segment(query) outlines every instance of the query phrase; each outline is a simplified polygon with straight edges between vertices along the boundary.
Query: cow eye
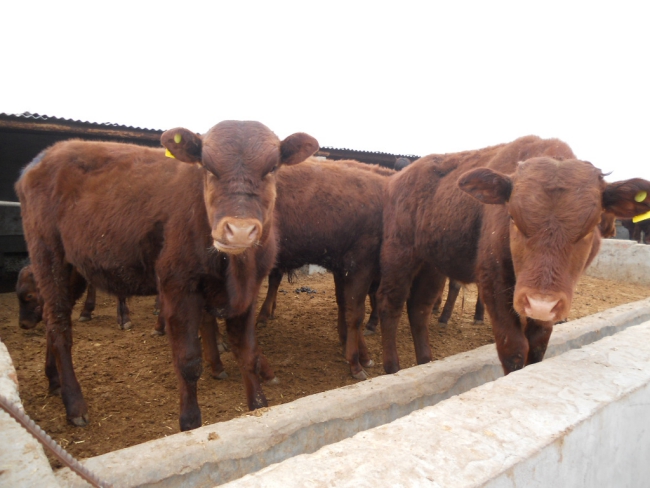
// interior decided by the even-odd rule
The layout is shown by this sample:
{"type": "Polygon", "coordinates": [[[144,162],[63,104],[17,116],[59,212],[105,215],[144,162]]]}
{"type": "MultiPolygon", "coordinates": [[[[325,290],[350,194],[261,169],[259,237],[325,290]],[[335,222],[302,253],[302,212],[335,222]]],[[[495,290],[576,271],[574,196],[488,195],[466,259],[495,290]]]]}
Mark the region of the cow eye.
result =
{"type": "Polygon", "coordinates": [[[31,294],[27,294],[25,298],[27,299],[25,300],[31,300],[33,299],[33,295],[31,294]]]}
{"type": "Polygon", "coordinates": [[[275,174],[278,168],[278,165],[275,165],[271,170],[267,172],[265,176],[267,175],[271,175],[275,174]]]}

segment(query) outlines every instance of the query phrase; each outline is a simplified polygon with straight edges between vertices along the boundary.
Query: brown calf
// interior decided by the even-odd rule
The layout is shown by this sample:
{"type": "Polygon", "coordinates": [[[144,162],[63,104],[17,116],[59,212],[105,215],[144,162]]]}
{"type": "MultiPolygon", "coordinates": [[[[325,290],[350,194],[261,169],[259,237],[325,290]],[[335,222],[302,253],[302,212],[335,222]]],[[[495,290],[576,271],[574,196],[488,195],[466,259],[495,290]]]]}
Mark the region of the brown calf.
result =
{"type": "MultiPolygon", "coordinates": [[[[42,308],[43,302],[41,297],[30,265],[26,265],[19,273],[16,288],[16,292],[19,302],[19,324],[21,328],[26,329],[34,328],[42,319],[42,308]]],[[[92,314],[96,305],[96,289],[93,284],[88,284],[86,292],[86,299],[78,321],[85,322],[92,319],[92,314]]],[[[118,327],[123,330],[130,330],[132,326],[129,309],[125,298],[118,298],[117,303],[117,319],[118,327]]],[[[83,286],[86,280],[81,280],[83,286]]]]}
{"type": "Polygon", "coordinates": [[[56,360],[57,371],[48,371],[51,391],[60,385],[68,420],[77,426],[88,423],[87,407],[73,369],[70,351],[72,343],[70,314],[74,299],[68,284],[73,269],[100,288],[118,296],[161,294],[162,314],[172,348],[174,364],[181,390],[180,421],[181,431],[201,426],[201,415],[196,396],[197,381],[202,370],[199,330],[204,310],[226,319],[226,328],[243,377],[249,409],[267,406],[258,375],[273,376],[256,344],[253,305],[261,283],[275,262],[276,242],[273,213],[276,193],[275,172],[281,164],[298,164],[319,149],[316,139],[299,132],[281,141],[265,126],[256,122],[225,121],[200,136],[181,128],[164,132],[161,143],[178,159],[165,158],[164,151],[124,144],[71,141],[55,144],[26,167],[15,186],[21,202],[23,224],[33,269],[44,303],[48,344],[56,360]]]}
{"type": "Polygon", "coordinates": [[[427,327],[432,306],[445,275],[464,283],[478,282],[480,294],[490,316],[500,359],[506,374],[542,359],[554,324],[568,315],[575,286],[581,273],[597,253],[601,237],[598,226],[604,211],[624,218],[641,213],[650,207],[650,201],[634,202],[640,191],[650,189],[650,183],[639,178],[607,185],[601,172],[589,163],[577,160],[568,146],[559,140],[528,136],[510,143],[478,150],[446,155],[431,155],[420,159],[391,179],[384,215],[384,242],[381,258],[382,280],[378,294],[385,370],[390,373],[400,369],[394,340],[397,322],[406,299],[418,364],[431,361],[427,327]]]}
{"type": "Polygon", "coordinates": [[[363,368],[374,364],[369,356],[361,328],[365,314],[365,300],[372,282],[379,279],[379,253],[381,244],[383,199],[388,176],[394,171],[353,161],[319,161],[313,160],[297,166],[282,168],[277,177],[278,197],[276,203],[279,237],[280,242],[276,265],[269,278],[269,291],[259,314],[258,321],[263,322],[273,313],[279,284],[283,274],[307,264],[317,264],[333,272],[338,306],[338,331],[353,378],[360,379],[368,378],[363,368]]]}

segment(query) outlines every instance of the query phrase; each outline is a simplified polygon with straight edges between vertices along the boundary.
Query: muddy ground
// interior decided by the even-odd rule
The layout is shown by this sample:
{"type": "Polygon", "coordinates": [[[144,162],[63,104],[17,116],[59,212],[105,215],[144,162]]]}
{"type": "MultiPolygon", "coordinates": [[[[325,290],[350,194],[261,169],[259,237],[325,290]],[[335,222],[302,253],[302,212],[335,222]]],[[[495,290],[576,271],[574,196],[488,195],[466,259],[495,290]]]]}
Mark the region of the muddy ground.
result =
{"type": "MultiPolygon", "coordinates": [[[[61,399],[47,395],[47,382],[44,375],[45,341],[43,324],[29,331],[19,329],[17,319],[17,300],[14,293],[0,294],[0,337],[10,352],[18,374],[21,397],[28,415],[76,458],[87,458],[179,432],[178,421],[179,397],[167,337],[152,337],[150,333],[155,323],[154,297],[136,297],[129,300],[134,328],[129,331],[120,331],[116,325],[116,303],[115,298],[99,293],[93,321],[75,324],[73,356],[76,372],[89,406],[90,425],[85,428],[76,428],[67,424],[61,399]]],[[[258,329],[258,338],[281,383],[264,386],[270,406],[289,402],[301,397],[354,383],[341,353],[336,332],[337,313],[332,277],[328,274],[300,275],[292,285],[285,281],[281,284],[275,319],[258,329]],[[316,293],[295,293],[302,285],[314,289],[316,293]]],[[[494,342],[488,320],[485,325],[472,325],[476,295],[475,286],[471,286],[460,294],[448,327],[439,326],[435,315],[430,323],[430,338],[435,360],[494,342]]],[[[231,353],[224,353],[223,359],[229,379],[214,380],[205,372],[199,382],[199,400],[204,424],[226,421],[247,412],[241,377],[231,353]]],[[[650,288],[585,277],[579,283],[570,318],[574,319],[650,296],[650,288]]],[[[415,366],[413,346],[404,313],[398,335],[398,347],[402,368],[415,366]]],[[[371,356],[379,366],[367,369],[370,378],[382,374],[380,335],[367,336],[371,356]]],[[[78,318],[80,305],[76,306],[73,317],[78,318]]]]}

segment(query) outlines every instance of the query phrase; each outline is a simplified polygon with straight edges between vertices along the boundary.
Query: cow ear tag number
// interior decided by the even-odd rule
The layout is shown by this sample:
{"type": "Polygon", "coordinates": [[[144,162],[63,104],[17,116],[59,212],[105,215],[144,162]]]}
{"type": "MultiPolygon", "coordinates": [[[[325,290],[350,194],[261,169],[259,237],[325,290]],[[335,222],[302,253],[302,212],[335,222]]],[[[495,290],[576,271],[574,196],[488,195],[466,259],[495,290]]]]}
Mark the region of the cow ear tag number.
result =
{"type": "MultiPolygon", "coordinates": [[[[633,223],[637,223],[645,220],[650,219],[650,211],[647,212],[633,217],[633,223]]],[[[647,192],[645,191],[639,191],[635,196],[634,200],[639,203],[644,201],[645,200],[647,196],[647,192]]]]}

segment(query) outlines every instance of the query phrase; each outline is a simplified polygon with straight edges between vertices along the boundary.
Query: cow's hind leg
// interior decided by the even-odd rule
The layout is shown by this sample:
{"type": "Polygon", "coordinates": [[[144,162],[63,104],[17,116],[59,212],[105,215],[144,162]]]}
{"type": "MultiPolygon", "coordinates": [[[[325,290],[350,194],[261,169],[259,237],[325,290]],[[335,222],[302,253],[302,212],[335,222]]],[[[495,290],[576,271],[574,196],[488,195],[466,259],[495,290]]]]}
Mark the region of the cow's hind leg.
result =
{"type": "Polygon", "coordinates": [[[374,362],[370,359],[362,330],[363,321],[365,317],[365,299],[372,281],[367,268],[362,267],[354,273],[349,273],[347,278],[342,272],[336,283],[342,287],[341,293],[343,297],[343,321],[346,329],[345,356],[348,362],[352,376],[356,379],[363,380],[367,379],[367,375],[363,368],[374,366],[374,362]]]}
{"type": "Polygon", "coordinates": [[[221,360],[218,344],[218,326],[216,318],[204,311],[201,323],[201,339],[203,350],[204,359],[208,364],[211,376],[216,379],[224,379],[228,378],[221,360]]]}
{"type": "Polygon", "coordinates": [[[447,324],[452,314],[461,286],[459,282],[455,280],[449,279],[449,283],[447,299],[444,306],[443,310],[438,320],[439,324],[447,324]]]}
{"type": "Polygon", "coordinates": [[[88,284],[85,303],[78,320],[82,322],[88,321],[92,319],[92,312],[94,311],[96,304],[96,289],[94,285],[88,284]]]}
{"type": "Polygon", "coordinates": [[[375,333],[379,322],[379,317],[378,310],[376,293],[379,285],[379,281],[375,280],[372,284],[368,293],[368,297],[370,301],[371,311],[369,318],[364,331],[364,335],[369,335],[375,333]]]}
{"type": "Polygon", "coordinates": [[[480,325],[484,323],[484,318],[485,308],[483,303],[479,295],[477,299],[475,310],[474,321],[474,325],[480,325]]]}
{"type": "Polygon", "coordinates": [[[434,304],[445,282],[445,276],[439,273],[433,266],[424,265],[413,281],[409,297],[407,303],[407,308],[410,326],[415,348],[416,360],[418,364],[423,364],[431,361],[432,355],[429,340],[428,326],[434,304]]]}
{"type": "Polygon", "coordinates": [[[277,294],[284,272],[278,268],[273,268],[268,277],[268,287],[267,294],[258,314],[256,322],[258,325],[266,323],[269,319],[273,319],[277,301],[277,294]]]}
{"type": "Polygon", "coordinates": [[[133,326],[130,317],[130,311],[128,307],[127,302],[125,297],[118,297],[117,302],[117,319],[118,327],[122,330],[130,330],[133,326]]]}
{"type": "Polygon", "coordinates": [[[417,270],[414,265],[406,265],[402,262],[393,262],[389,259],[384,260],[384,255],[389,256],[397,251],[384,248],[382,250],[382,277],[377,294],[377,302],[380,322],[384,371],[389,374],[398,372],[400,367],[396,344],[397,329],[404,305],[408,297],[413,278],[417,270]]]}

